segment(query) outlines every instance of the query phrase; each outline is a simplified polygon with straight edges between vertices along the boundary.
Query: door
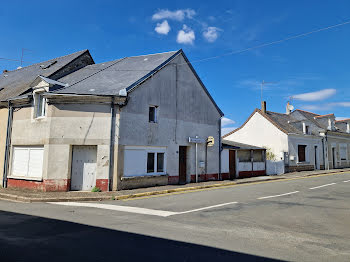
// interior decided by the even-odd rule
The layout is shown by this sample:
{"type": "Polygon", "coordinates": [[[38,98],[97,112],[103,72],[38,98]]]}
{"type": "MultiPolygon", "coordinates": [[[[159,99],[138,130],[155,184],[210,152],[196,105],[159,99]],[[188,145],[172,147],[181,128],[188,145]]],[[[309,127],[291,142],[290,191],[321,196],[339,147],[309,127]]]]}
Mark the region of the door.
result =
{"type": "Polygon", "coordinates": [[[229,150],[229,170],[230,178],[231,180],[236,178],[236,151],[234,150],[229,150]]]}
{"type": "Polygon", "coordinates": [[[179,184],[186,184],[186,177],[187,179],[186,171],[187,167],[186,163],[187,155],[187,147],[185,146],[179,146],[179,184]]]}
{"type": "Polygon", "coordinates": [[[97,165],[96,161],[97,157],[97,146],[73,146],[72,164],[71,179],[71,190],[86,191],[90,191],[96,184],[96,173],[97,165]]]}
{"type": "Polygon", "coordinates": [[[315,146],[314,149],[314,157],[315,169],[318,169],[318,160],[317,162],[318,153],[317,146],[315,146]]]}

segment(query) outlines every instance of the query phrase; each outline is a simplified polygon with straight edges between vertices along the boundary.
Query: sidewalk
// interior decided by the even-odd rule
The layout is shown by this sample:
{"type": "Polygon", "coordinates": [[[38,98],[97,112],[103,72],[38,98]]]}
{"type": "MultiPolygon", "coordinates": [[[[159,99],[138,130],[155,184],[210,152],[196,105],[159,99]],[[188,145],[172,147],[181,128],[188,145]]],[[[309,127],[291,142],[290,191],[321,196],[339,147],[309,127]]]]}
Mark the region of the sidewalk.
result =
{"type": "Polygon", "coordinates": [[[350,172],[350,168],[344,169],[322,170],[297,172],[271,176],[262,176],[242,179],[218,181],[211,181],[196,183],[192,183],[184,185],[170,185],[155,187],[144,188],[120,191],[102,192],[71,191],[69,192],[36,192],[28,190],[11,188],[3,189],[5,188],[0,188],[0,200],[6,200],[20,202],[58,202],[81,201],[119,200],[147,196],[164,194],[176,192],[180,192],[196,190],[208,188],[222,187],[239,184],[252,183],[275,180],[280,180],[304,177],[325,174],[350,172]]]}

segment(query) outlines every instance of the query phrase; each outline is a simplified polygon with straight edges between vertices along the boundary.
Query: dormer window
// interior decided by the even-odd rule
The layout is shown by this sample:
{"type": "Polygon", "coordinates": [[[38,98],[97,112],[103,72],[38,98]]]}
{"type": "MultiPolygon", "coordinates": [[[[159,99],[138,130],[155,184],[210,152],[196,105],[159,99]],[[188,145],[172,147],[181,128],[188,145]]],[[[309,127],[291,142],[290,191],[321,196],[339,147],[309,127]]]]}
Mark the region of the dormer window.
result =
{"type": "Polygon", "coordinates": [[[305,127],[305,134],[310,134],[309,131],[309,126],[307,124],[305,127]]]}
{"type": "Polygon", "coordinates": [[[34,101],[35,113],[35,118],[37,118],[44,117],[46,114],[46,99],[43,95],[43,93],[37,93],[36,92],[34,101]]]}

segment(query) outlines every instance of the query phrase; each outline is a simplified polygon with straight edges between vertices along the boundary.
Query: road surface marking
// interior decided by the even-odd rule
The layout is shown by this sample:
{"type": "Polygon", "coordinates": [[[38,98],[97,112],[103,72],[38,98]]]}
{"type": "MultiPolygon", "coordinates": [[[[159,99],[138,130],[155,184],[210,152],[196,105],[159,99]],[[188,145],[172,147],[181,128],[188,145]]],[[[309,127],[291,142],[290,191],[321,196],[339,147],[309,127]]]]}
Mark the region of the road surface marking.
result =
{"type": "Polygon", "coordinates": [[[258,199],[265,199],[277,197],[289,195],[294,194],[300,192],[298,191],[293,191],[295,192],[291,192],[277,195],[268,196],[257,198],[258,199]]]}
{"type": "Polygon", "coordinates": [[[327,176],[335,175],[350,174],[343,171],[343,172],[315,175],[304,177],[298,177],[285,179],[281,179],[266,181],[247,183],[239,184],[224,186],[208,188],[190,190],[182,192],[176,192],[163,194],[146,196],[142,197],[138,197],[120,200],[123,201],[132,201],[146,199],[159,197],[163,197],[181,194],[185,194],[204,191],[217,190],[224,189],[241,186],[247,186],[261,184],[276,182],[281,182],[294,180],[303,179],[313,178],[327,176]]]}
{"type": "Polygon", "coordinates": [[[348,181],[342,181],[344,182],[347,183],[345,182],[350,182],[350,180],[346,180],[348,181]]]}
{"type": "Polygon", "coordinates": [[[327,184],[315,187],[310,188],[308,189],[312,189],[311,190],[320,188],[332,185],[337,184],[335,183],[329,183],[331,184],[327,184]]]}
{"type": "Polygon", "coordinates": [[[158,216],[165,217],[172,215],[177,214],[176,212],[157,210],[143,208],[126,206],[122,206],[106,204],[85,203],[77,202],[48,202],[51,204],[81,207],[88,207],[104,209],[124,212],[141,214],[158,216]]]}
{"type": "Polygon", "coordinates": [[[211,206],[195,209],[181,212],[177,212],[177,214],[183,214],[195,212],[209,209],[220,207],[233,204],[237,204],[239,202],[227,202],[229,203],[225,203],[211,206]]]}
{"type": "Polygon", "coordinates": [[[211,206],[195,209],[181,212],[177,212],[158,210],[143,208],[127,206],[123,206],[106,204],[85,203],[77,202],[47,202],[50,204],[69,206],[82,207],[98,208],[101,209],[111,210],[124,212],[141,214],[148,215],[158,216],[163,217],[168,217],[170,216],[183,214],[195,212],[224,206],[238,203],[236,202],[230,202],[211,206]]]}

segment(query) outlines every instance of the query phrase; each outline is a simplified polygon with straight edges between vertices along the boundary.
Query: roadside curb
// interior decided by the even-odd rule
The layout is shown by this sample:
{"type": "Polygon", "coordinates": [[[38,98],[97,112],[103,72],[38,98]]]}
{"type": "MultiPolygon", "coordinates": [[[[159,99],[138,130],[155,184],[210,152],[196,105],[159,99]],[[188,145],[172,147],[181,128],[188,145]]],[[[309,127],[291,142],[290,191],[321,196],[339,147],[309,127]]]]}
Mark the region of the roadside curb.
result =
{"type": "Polygon", "coordinates": [[[88,201],[117,200],[122,200],[143,197],[151,196],[156,195],[161,195],[180,192],[193,191],[204,189],[226,187],[235,185],[255,183],[260,183],[269,181],[286,180],[304,178],[302,177],[320,176],[328,174],[339,174],[349,172],[349,170],[341,171],[335,170],[335,171],[319,173],[317,174],[309,174],[298,176],[290,177],[286,176],[282,177],[276,176],[272,176],[268,178],[259,180],[254,180],[244,181],[243,179],[238,181],[224,183],[199,186],[195,186],[179,188],[153,191],[124,195],[115,196],[115,195],[102,196],[70,197],[28,197],[5,193],[0,193],[0,200],[5,200],[9,201],[29,203],[38,202],[65,202],[88,201]]]}

